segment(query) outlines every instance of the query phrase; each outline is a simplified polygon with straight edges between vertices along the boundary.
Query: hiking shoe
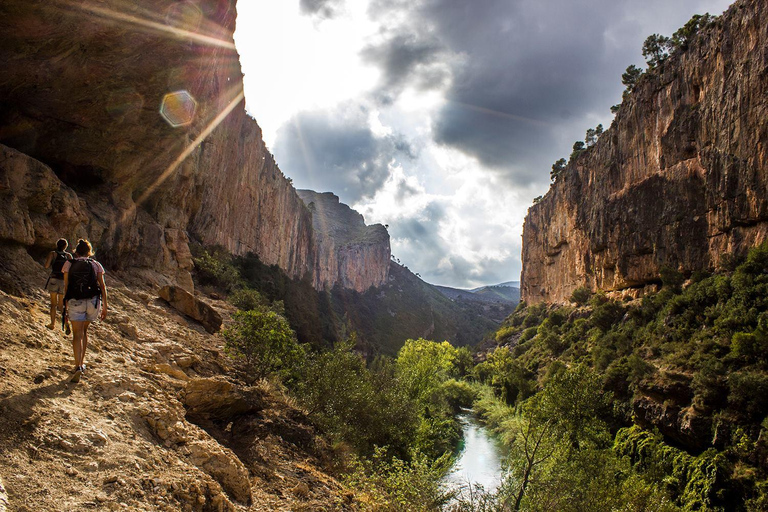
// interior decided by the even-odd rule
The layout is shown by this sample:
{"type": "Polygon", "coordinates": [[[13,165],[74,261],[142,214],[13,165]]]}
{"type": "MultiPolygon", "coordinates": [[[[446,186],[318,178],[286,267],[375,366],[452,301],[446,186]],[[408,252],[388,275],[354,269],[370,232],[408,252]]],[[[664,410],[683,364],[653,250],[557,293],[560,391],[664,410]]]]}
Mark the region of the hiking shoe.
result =
{"type": "Polygon", "coordinates": [[[82,368],[77,366],[73,375],[70,380],[71,383],[77,383],[79,382],[82,375],[82,368]]]}
{"type": "Polygon", "coordinates": [[[54,324],[47,324],[46,326],[49,330],[53,330],[54,328],[54,324]]]}

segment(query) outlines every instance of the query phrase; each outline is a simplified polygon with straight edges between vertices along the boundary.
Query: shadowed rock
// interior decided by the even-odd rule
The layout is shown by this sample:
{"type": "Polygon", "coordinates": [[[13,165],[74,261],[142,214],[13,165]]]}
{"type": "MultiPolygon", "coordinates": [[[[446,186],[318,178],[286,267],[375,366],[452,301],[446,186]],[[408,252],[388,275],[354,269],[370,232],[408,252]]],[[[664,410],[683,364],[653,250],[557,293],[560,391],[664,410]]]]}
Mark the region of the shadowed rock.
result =
{"type": "Polygon", "coordinates": [[[174,286],[165,286],[159,290],[159,296],[167,302],[178,311],[191,318],[201,323],[206,330],[212,334],[220,330],[222,323],[222,318],[212,307],[195,297],[184,289],[174,286]]]}

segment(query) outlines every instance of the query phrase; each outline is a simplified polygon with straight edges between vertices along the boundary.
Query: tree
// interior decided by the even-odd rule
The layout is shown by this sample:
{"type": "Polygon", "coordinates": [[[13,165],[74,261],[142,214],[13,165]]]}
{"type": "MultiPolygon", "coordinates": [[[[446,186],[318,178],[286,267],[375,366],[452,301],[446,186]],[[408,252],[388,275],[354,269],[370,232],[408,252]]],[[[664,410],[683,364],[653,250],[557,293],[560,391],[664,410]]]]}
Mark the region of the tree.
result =
{"type": "Polygon", "coordinates": [[[705,27],[714,21],[715,17],[706,12],[704,15],[695,15],[682,27],[673,34],[671,41],[672,46],[677,49],[677,48],[686,49],[691,39],[700,29],[705,27]]]}
{"type": "Polygon", "coordinates": [[[513,457],[523,463],[515,468],[520,474],[518,478],[518,487],[513,495],[513,510],[519,511],[527,489],[537,468],[554,456],[557,451],[557,445],[551,438],[553,433],[552,422],[548,420],[537,422],[534,415],[529,415],[523,422],[513,446],[513,457]]]}
{"type": "Polygon", "coordinates": [[[476,366],[476,371],[481,380],[489,384],[505,403],[511,404],[529,397],[534,392],[534,385],[528,372],[516,362],[508,347],[498,347],[488,355],[486,361],[476,366]]]}
{"type": "Polygon", "coordinates": [[[287,376],[301,365],[305,357],[304,347],[298,343],[295,335],[288,322],[284,317],[262,305],[253,310],[235,312],[233,325],[222,331],[225,342],[225,348],[230,355],[237,358],[243,358],[253,376],[259,378],[273,372],[281,375],[287,376]]]}
{"type": "Polygon", "coordinates": [[[658,34],[653,34],[644,41],[642,52],[650,68],[654,68],[665,61],[669,54],[669,51],[672,47],[671,39],[665,36],[658,34]]]}
{"type": "Polygon", "coordinates": [[[594,146],[603,132],[603,127],[600,123],[595,129],[591,128],[587,130],[585,140],[586,146],[590,147],[594,146]]]}
{"type": "Polygon", "coordinates": [[[409,392],[410,396],[423,404],[428,404],[432,395],[446,380],[457,375],[455,365],[458,355],[457,350],[446,341],[439,343],[420,338],[407,340],[405,344],[398,353],[396,361],[396,374],[409,392]]]}
{"type": "Polygon", "coordinates": [[[615,104],[617,105],[612,105],[610,108],[611,113],[615,115],[619,110],[621,105],[619,104],[615,104]]]}
{"type": "Polygon", "coordinates": [[[569,446],[576,449],[588,445],[603,444],[607,439],[608,428],[603,419],[610,411],[611,395],[604,392],[601,377],[583,365],[575,367],[553,375],[542,392],[534,396],[528,403],[528,414],[536,416],[542,424],[547,421],[553,422],[553,427],[559,436],[568,441],[569,446]]]}
{"type": "Polygon", "coordinates": [[[634,65],[630,65],[622,75],[622,84],[626,86],[627,91],[631,92],[634,88],[637,82],[643,73],[642,69],[634,65]]]}
{"type": "Polygon", "coordinates": [[[570,156],[571,161],[572,161],[576,158],[582,153],[586,150],[586,146],[584,142],[582,141],[576,141],[573,146],[573,150],[570,156]]]}
{"type": "Polygon", "coordinates": [[[566,162],[565,158],[561,158],[552,165],[552,169],[550,175],[552,181],[556,181],[557,179],[562,173],[566,168],[566,162]]]}

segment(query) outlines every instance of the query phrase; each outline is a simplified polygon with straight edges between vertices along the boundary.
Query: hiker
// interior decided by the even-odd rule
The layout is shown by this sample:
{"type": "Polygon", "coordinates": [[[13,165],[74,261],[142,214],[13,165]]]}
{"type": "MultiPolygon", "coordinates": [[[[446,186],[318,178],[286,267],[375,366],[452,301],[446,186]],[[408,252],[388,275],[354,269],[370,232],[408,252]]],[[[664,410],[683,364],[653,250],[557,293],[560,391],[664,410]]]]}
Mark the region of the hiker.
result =
{"type": "MultiPolygon", "coordinates": [[[[51,268],[51,273],[46,283],[45,289],[50,293],[50,322],[47,326],[48,329],[53,330],[56,323],[57,311],[62,310],[63,315],[64,283],[64,275],[62,271],[63,265],[68,261],[72,259],[72,255],[66,251],[68,244],[67,239],[61,238],[56,243],[57,249],[50,252],[44,265],[46,269],[51,268]]],[[[68,322],[66,322],[66,334],[70,334],[70,327],[68,322]]]]}
{"type": "Polygon", "coordinates": [[[75,367],[71,382],[79,382],[81,376],[86,368],[84,362],[85,353],[88,345],[88,336],[87,331],[90,324],[99,318],[103,320],[107,314],[107,292],[104,277],[104,270],[101,264],[90,257],[94,254],[89,240],[80,239],[75,249],[74,260],[66,262],[63,267],[65,286],[65,309],[72,326],[75,367]]]}

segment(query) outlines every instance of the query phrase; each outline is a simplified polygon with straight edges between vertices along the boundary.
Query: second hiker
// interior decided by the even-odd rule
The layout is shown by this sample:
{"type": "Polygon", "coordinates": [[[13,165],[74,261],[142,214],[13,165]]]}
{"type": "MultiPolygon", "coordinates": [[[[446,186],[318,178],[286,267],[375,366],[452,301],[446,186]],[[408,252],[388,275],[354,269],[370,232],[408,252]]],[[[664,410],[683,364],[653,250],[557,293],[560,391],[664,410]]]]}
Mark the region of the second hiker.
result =
{"type": "MultiPolygon", "coordinates": [[[[57,242],[57,247],[55,251],[51,251],[48,256],[44,265],[46,269],[51,267],[51,273],[46,284],[46,289],[50,294],[50,324],[47,325],[48,329],[54,329],[56,323],[57,311],[63,309],[64,289],[64,276],[62,269],[65,263],[72,259],[72,255],[66,251],[68,244],[66,239],[61,238],[57,242]]],[[[69,325],[67,322],[66,327],[66,333],[69,334],[69,325]]]]}
{"type": "Polygon", "coordinates": [[[80,238],[75,250],[75,259],[64,264],[63,269],[65,285],[65,295],[64,299],[68,318],[72,325],[75,372],[72,378],[72,382],[78,382],[85,369],[84,359],[88,344],[88,328],[91,323],[99,318],[103,320],[107,314],[107,291],[104,279],[104,270],[101,264],[91,258],[93,252],[91,244],[86,240],[80,238]]]}

